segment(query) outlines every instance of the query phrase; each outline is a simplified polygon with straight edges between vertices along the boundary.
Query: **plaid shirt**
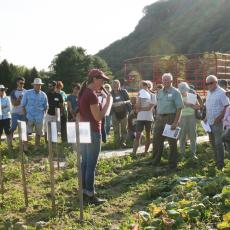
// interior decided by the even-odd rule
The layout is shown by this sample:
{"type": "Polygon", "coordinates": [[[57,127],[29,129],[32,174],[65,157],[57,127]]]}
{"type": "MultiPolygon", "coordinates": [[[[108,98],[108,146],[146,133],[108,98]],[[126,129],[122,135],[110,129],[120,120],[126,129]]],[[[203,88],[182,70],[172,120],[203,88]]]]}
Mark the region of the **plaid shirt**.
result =
{"type": "Polygon", "coordinates": [[[227,96],[225,95],[225,91],[221,88],[218,85],[217,88],[213,91],[209,91],[207,95],[206,104],[206,115],[209,125],[213,125],[215,120],[224,110],[225,106],[229,105],[229,100],[227,96]]]}

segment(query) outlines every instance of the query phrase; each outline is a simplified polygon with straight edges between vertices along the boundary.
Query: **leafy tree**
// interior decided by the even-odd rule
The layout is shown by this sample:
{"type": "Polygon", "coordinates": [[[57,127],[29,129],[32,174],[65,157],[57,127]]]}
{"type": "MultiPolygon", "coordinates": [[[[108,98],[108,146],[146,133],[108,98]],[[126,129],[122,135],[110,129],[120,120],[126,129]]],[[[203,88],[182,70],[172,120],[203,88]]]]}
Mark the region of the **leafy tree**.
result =
{"type": "Polygon", "coordinates": [[[11,74],[10,65],[7,60],[3,60],[1,64],[0,65],[0,84],[6,85],[4,86],[7,87],[11,84],[11,74]]]}
{"type": "Polygon", "coordinates": [[[66,91],[70,91],[72,81],[73,82],[81,82],[86,79],[89,69],[95,67],[103,69],[106,73],[110,73],[108,69],[108,67],[104,60],[98,57],[87,55],[85,50],[84,49],[80,47],[73,46],[67,48],[56,56],[53,60],[51,66],[51,70],[53,74],[51,78],[54,80],[60,80],[64,82],[65,88],[66,91]]]}

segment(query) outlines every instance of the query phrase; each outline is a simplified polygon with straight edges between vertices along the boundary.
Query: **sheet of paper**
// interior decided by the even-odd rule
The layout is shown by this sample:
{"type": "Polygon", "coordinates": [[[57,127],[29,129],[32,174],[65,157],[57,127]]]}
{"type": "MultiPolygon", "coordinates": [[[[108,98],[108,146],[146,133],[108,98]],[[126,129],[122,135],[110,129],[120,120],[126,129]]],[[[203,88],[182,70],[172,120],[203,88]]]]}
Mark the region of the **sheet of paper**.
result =
{"type": "Polygon", "coordinates": [[[206,123],[203,121],[201,121],[201,124],[205,132],[210,133],[211,131],[210,125],[206,122],[206,123]]]}
{"type": "Polygon", "coordinates": [[[171,125],[166,124],[162,135],[166,137],[172,138],[174,139],[178,139],[181,128],[179,127],[178,126],[175,130],[171,130],[171,125]]]}
{"type": "Polygon", "coordinates": [[[76,123],[74,122],[67,122],[67,139],[68,143],[75,143],[76,145],[76,123]]]}
{"type": "Polygon", "coordinates": [[[1,98],[0,101],[0,116],[2,116],[2,107],[1,98]]]}
{"type": "Polygon", "coordinates": [[[188,93],[186,102],[190,104],[191,104],[195,105],[197,102],[197,95],[196,94],[188,93]]]}
{"type": "Polygon", "coordinates": [[[19,121],[17,122],[21,124],[21,135],[22,141],[27,141],[27,126],[25,121],[19,121]]]}
{"type": "Polygon", "coordinates": [[[60,108],[55,108],[55,113],[57,122],[60,122],[60,108]]]}
{"type": "Polygon", "coordinates": [[[55,143],[59,142],[58,141],[57,130],[57,122],[51,122],[51,141],[55,143]]]}
{"type": "Polygon", "coordinates": [[[79,122],[79,129],[80,139],[80,143],[91,143],[91,138],[90,123],[88,122],[79,122]]]}

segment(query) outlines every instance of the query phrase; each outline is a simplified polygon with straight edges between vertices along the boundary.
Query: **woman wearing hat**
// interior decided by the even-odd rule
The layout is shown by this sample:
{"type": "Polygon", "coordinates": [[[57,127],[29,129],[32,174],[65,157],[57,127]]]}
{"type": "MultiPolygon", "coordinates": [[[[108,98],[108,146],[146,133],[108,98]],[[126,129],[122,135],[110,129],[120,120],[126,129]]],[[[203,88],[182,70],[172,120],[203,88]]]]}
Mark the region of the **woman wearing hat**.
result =
{"type": "Polygon", "coordinates": [[[185,157],[185,152],[186,138],[188,137],[190,141],[190,148],[191,156],[195,159],[197,159],[196,152],[196,139],[197,135],[196,130],[196,123],[195,110],[200,109],[200,106],[197,101],[193,104],[190,102],[188,98],[190,94],[189,93],[191,89],[190,88],[186,82],[181,82],[178,86],[179,91],[181,92],[184,104],[184,108],[182,110],[180,123],[180,127],[181,129],[179,143],[180,141],[180,148],[182,156],[183,157],[185,157]]]}
{"type": "Polygon", "coordinates": [[[7,88],[4,87],[4,85],[0,85],[0,141],[4,129],[5,134],[7,137],[8,148],[11,149],[12,141],[10,134],[11,116],[11,112],[10,114],[11,108],[11,106],[10,99],[7,97],[5,91],[6,93],[7,88]]]}
{"type": "Polygon", "coordinates": [[[82,177],[84,198],[89,202],[97,205],[103,203],[105,200],[100,199],[95,196],[95,189],[94,185],[95,175],[95,171],[98,158],[101,147],[101,122],[105,115],[109,107],[110,101],[110,95],[107,95],[106,102],[101,111],[100,108],[98,98],[96,92],[101,89],[105,81],[110,79],[100,70],[98,69],[92,69],[88,75],[88,79],[83,83],[79,93],[79,98],[78,103],[79,107],[80,121],[86,122],[90,122],[91,130],[91,144],[80,144],[80,149],[82,157],[82,177]]]}

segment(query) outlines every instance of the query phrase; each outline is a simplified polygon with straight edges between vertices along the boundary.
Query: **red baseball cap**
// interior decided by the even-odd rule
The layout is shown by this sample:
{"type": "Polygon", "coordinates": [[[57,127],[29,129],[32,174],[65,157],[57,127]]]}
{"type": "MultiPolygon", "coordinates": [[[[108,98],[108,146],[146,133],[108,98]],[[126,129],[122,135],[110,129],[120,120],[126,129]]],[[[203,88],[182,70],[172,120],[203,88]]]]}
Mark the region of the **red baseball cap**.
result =
{"type": "Polygon", "coordinates": [[[109,77],[106,76],[104,72],[99,69],[93,68],[95,69],[91,69],[88,74],[89,79],[90,78],[94,78],[98,77],[104,79],[105,80],[109,80],[109,77]]]}

